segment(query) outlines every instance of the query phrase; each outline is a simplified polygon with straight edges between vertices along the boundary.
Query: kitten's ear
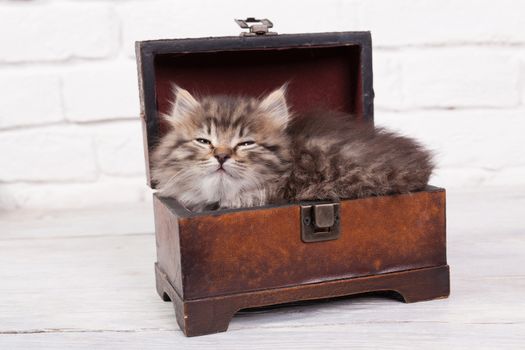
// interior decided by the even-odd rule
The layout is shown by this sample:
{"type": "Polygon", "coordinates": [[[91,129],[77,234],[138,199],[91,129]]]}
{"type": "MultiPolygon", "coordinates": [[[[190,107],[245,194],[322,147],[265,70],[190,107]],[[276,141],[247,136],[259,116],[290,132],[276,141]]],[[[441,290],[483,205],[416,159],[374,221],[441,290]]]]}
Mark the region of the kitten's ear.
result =
{"type": "Polygon", "coordinates": [[[289,122],[290,116],[286,100],[286,90],[288,84],[284,84],[278,89],[273,91],[260,102],[259,106],[259,110],[269,117],[280,127],[285,128],[289,122]]]}
{"type": "Polygon", "coordinates": [[[175,100],[172,103],[172,108],[168,117],[170,121],[175,123],[180,122],[186,118],[191,112],[200,107],[199,102],[186,90],[174,84],[172,86],[173,95],[175,100]]]}

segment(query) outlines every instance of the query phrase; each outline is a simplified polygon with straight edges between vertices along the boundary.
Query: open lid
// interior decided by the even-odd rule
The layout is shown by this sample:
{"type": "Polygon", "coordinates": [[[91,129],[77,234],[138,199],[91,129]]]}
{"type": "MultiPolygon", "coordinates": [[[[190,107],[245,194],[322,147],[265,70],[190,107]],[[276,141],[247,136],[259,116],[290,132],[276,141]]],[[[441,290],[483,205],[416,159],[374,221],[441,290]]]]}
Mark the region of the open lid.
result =
{"type": "Polygon", "coordinates": [[[371,41],[370,32],[334,32],[325,33],[223,37],[144,41],[136,42],[136,48],[146,164],[148,183],[151,187],[149,153],[169,128],[159,115],[168,111],[172,97],[171,84],[175,83],[190,92],[202,95],[213,94],[237,94],[257,96],[268,93],[288,81],[287,102],[299,118],[302,112],[320,107],[342,111],[368,122],[373,122],[373,99],[371,41]]]}

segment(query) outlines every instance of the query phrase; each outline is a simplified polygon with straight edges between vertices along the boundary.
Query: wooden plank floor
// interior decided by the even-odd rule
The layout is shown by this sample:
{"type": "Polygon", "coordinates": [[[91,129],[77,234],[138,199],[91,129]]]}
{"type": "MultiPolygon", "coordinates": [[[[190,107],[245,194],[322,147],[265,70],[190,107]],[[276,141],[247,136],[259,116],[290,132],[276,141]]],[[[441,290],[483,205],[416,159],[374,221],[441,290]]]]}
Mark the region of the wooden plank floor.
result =
{"type": "Polygon", "coordinates": [[[155,293],[153,267],[155,256],[151,206],[110,208],[106,209],[48,213],[26,212],[0,215],[0,349],[253,349],[304,349],[315,348],[330,349],[371,348],[402,349],[406,348],[439,349],[525,349],[525,191],[494,191],[482,193],[449,193],[447,206],[449,260],[452,276],[450,299],[411,304],[375,297],[360,297],[277,309],[267,312],[244,314],[234,317],[227,333],[185,339],[177,325],[171,303],[163,303],[155,293]]]}

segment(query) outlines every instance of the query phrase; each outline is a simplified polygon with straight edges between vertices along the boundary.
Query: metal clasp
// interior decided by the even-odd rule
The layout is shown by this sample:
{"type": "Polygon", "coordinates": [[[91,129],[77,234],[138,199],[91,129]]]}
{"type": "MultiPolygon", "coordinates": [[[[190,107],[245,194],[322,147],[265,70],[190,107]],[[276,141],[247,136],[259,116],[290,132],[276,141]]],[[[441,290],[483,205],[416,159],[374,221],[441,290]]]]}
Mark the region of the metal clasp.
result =
{"type": "Polygon", "coordinates": [[[301,237],[304,242],[317,242],[337,239],[340,234],[340,228],[339,203],[321,203],[323,204],[303,205],[301,207],[301,237]]]}
{"type": "Polygon", "coordinates": [[[239,36],[252,36],[275,35],[278,33],[274,32],[270,32],[269,29],[273,27],[273,23],[267,19],[257,19],[253,17],[249,17],[244,20],[240,19],[235,19],[235,21],[240,27],[244,29],[248,28],[250,30],[247,32],[241,32],[239,36]],[[257,23],[250,25],[248,23],[257,23]]]}

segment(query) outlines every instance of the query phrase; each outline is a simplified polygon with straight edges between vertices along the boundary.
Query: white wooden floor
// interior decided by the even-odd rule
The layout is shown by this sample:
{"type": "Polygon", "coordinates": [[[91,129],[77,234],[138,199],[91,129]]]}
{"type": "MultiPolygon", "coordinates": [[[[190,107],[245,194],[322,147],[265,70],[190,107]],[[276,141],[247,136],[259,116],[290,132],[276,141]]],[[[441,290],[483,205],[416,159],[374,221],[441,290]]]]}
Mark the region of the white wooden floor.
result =
{"type": "Polygon", "coordinates": [[[483,193],[447,193],[449,262],[452,275],[452,293],[450,299],[410,304],[374,297],[360,297],[306,306],[283,308],[263,313],[235,316],[227,333],[191,338],[183,336],[176,323],[171,303],[163,303],[155,293],[153,267],[155,252],[151,206],[56,213],[14,213],[0,215],[0,349],[217,349],[348,349],[352,348],[421,349],[525,349],[525,191],[490,191],[483,193]]]}

